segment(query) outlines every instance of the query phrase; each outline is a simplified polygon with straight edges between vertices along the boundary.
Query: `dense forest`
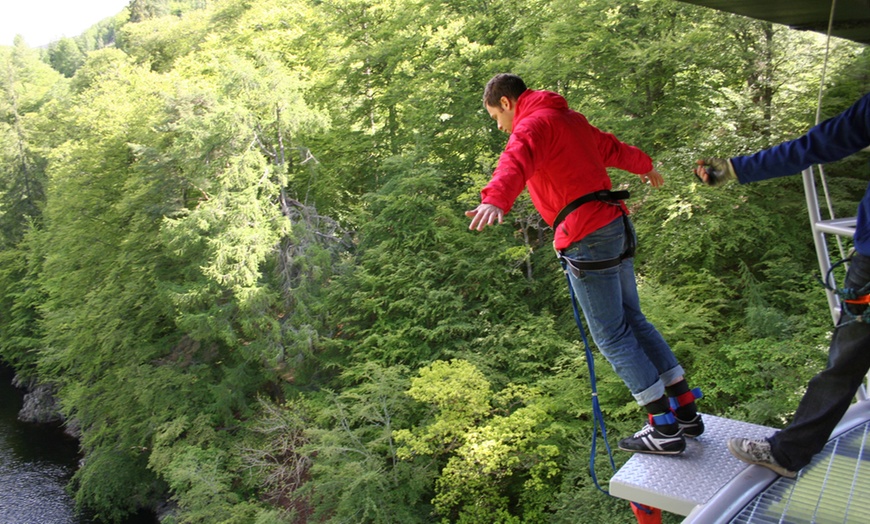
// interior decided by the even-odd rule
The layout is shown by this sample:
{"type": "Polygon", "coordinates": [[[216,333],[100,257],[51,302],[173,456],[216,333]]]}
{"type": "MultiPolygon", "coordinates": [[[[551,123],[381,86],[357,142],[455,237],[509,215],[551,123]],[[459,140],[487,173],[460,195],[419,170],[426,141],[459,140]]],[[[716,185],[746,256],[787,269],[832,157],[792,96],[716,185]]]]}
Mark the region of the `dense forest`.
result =
{"type": "MultiPolygon", "coordinates": [[[[615,169],[613,185],[627,188],[640,242],[636,260],[642,304],[704,394],[701,411],[779,428],[795,408],[808,378],[823,366],[832,325],[817,271],[799,177],[710,190],[690,173],[695,158],[744,154],[800,134],[814,123],[826,57],[825,36],[663,0],[132,0],[127,9],[78,36],[35,50],[20,38],[0,51],[0,358],[26,379],[54,386],[67,425],[79,435],[83,460],[69,487],[79,507],[110,523],[168,500],[164,523],[454,523],[473,524],[635,522],[628,503],[597,491],[589,471],[593,426],[589,375],[563,276],[551,248],[552,232],[523,195],[502,226],[472,233],[463,212],[474,207],[506,141],[481,105],[482,87],[495,72],[519,73],[532,88],[557,90],[594,125],[648,151],[667,180],[658,191],[615,169]]],[[[862,45],[833,39],[827,59],[820,117],[844,110],[870,87],[870,55],[862,45]]],[[[606,362],[594,351],[599,393],[610,439],[626,436],[644,424],[642,412],[606,362]]],[[[868,180],[867,159],[857,155],[827,168],[836,216],[852,216],[868,180]]],[[[600,439],[594,467],[603,486],[612,472],[600,439]]],[[[614,452],[617,467],[630,456],[614,452]]]]}

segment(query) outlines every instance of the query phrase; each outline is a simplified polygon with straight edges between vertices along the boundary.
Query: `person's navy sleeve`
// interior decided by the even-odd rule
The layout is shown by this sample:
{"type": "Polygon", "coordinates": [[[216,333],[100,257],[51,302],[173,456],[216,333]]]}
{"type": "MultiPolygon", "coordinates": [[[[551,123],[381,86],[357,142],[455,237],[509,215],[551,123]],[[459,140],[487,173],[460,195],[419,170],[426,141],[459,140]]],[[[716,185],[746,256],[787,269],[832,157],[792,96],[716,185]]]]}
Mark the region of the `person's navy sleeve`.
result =
{"type": "Polygon", "coordinates": [[[751,155],[735,157],[731,159],[738,180],[742,183],[747,183],[796,174],[813,165],[836,161],[855,153],[870,145],[870,93],[868,93],[841,114],[822,122],[797,139],[783,143],[751,155]]]}

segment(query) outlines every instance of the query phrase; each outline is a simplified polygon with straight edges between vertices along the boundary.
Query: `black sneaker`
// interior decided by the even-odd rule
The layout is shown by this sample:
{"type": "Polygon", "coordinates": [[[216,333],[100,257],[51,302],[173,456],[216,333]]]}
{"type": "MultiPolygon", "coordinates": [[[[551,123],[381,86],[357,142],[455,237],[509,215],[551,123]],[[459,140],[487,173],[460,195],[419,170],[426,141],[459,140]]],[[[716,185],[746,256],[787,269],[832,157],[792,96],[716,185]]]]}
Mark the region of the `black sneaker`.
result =
{"type": "Polygon", "coordinates": [[[676,434],[670,435],[662,433],[653,425],[647,424],[644,428],[630,437],[623,439],[619,442],[619,448],[625,451],[642,453],[668,455],[674,455],[682,453],[686,446],[685,438],[679,429],[676,434]]]}
{"type": "Polygon", "coordinates": [[[705,427],[700,414],[696,414],[696,416],[689,421],[685,421],[677,417],[675,417],[679,428],[681,429],[684,436],[688,438],[696,438],[704,433],[705,427]]]}

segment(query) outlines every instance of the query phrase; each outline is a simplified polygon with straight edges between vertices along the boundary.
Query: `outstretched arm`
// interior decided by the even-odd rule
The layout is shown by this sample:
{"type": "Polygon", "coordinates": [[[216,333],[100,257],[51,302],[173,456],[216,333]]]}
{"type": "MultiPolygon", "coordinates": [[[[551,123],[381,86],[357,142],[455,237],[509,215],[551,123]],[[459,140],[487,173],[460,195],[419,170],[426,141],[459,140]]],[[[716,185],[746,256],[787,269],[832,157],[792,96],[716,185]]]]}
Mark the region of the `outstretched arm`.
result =
{"type": "Polygon", "coordinates": [[[718,185],[732,178],[736,178],[742,183],[747,183],[796,174],[815,164],[822,164],[842,159],[870,145],[870,94],[866,94],[854,104],[842,113],[815,126],[802,136],[747,156],[739,156],[728,159],[718,158],[707,158],[699,160],[695,173],[701,180],[710,185],[718,185]]]}

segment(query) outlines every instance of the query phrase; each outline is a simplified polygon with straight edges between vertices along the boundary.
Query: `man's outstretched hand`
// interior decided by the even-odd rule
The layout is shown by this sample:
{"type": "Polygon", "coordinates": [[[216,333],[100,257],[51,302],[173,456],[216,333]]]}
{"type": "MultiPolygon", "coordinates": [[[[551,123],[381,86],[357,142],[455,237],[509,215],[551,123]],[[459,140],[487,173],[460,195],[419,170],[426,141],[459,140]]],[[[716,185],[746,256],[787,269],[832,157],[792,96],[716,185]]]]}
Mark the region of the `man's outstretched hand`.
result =
{"type": "Polygon", "coordinates": [[[482,230],[487,226],[493,225],[497,221],[500,225],[503,221],[504,211],[496,206],[489,204],[480,204],[477,208],[465,212],[465,215],[472,218],[471,222],[469,226],[469,230],[482,230]]]}
{"type": "Polygon", "coordinates": [[[640,175],[641,181],[652,186],[656,188],[663,186],[664,182],[663,176],[658,172],[654,169],[653,169],[647,173],[640,175]]]}

